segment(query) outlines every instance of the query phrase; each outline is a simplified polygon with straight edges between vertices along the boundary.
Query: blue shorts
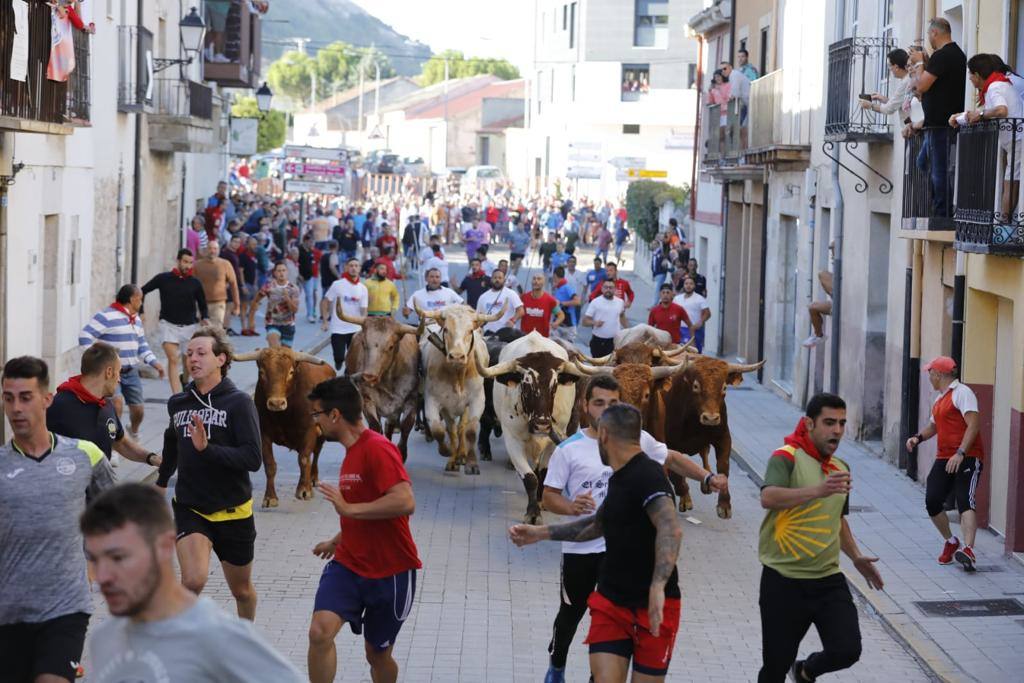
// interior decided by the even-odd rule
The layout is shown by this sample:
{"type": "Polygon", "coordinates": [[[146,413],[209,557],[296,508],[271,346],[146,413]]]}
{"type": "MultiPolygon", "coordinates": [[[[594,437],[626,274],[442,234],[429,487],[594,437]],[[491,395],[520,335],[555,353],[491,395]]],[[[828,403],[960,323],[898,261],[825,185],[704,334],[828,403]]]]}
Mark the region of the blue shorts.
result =
{"type": "Polygon", "coordinates": [[[294,324],[290,325],[274,324],[266,324],[266,332],[267,336],[274,333],[280,336],[280,341],[283,346],[290,347],[292,346],[295,334],[296,328],[294,324]]]}
{"type": "Polygon", "coordinates": [[[412,569],[392,576],[379,579],[367,579],[353,572],[335,560],[330,560],[323,570],[314,603],[314,611],[331,611],[349,623],[353,634],[360,635],[365,630],[364,639],[378,650],[383,651],[392,646],[405,620],[410,612],[415,593],[416,570],[412,569]]]}
{"type": "Polygon", "coordinates": [[[127,405],[140,405],[144,404],[143,389],[138,368],[134,366],[129,368],[122,368],[117,393],[123,396],[127,405]]]}

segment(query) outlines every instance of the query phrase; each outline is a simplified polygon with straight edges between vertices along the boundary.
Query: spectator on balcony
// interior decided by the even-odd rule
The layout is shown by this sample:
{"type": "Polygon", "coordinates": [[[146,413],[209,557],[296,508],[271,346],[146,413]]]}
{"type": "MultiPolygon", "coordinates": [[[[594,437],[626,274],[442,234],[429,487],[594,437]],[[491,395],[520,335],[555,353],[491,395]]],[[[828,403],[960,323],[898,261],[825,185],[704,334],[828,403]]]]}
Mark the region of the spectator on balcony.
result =
{"type": "MultiPolygon", "coordinates": [[[[1001,119],[1019,119],[1022,115],[1022,103],[1007,76],[999,70],[1003,60],[989,54],[978,54],[968,60],[967,67],[970,81],[979,92],[979,108],[950,116],[949,123],[952,127],[975,124],[982,120],[1001,119]]],[[[1022,148],[1021,137],[1012,125],[1005,131],[1000,125],[999,146],[1005,157],[1005,168],[1000,209],[1002,221],[1008,220],[1014,207],[1019,188],[1022,148]]]]}
{"type": "Polygon", "coordinates": [[[965,97],[966,55],[952,39],[950,25],[946,19],[937,16],[929,22],[928,38],[933,51],[923,72],[917,77],[915,89],[921,100],[924,112],[925,143],[922,154],[918,159],[920,170],[929,172],[931,186],[932,216],[950,216],[950,181],[948,173],[949,138],[952,131],[948,125],[949,118],[960,110],[965,97]]]}
{"type": "Polygon", "coordinates": [[[758,69],[749,63],[749,53],[746,49],[742,48],[737,52],[737,61],[739,65],[738,71],[740,71],[751,81],[758,79],[760,76],[758,69]]]}
{"type": "Polygon", "coordinates": [[[719,69],[714,72],[712,79],[712,84],[708,96],[708,102],[712,105],[722,105],[720,108],[720,128],[724,129],[727,123],[727,110],[725,106],[730,98],[731,94],[731,85],[728,77],[719,69]]]}
{"type": "Polygon", "coordinates": [[[730,62],[724,61],[720,64],[720,69],[730,85],[730,98],[740,100],[740,117],[741,125],[746,125],[747,110],[749,105],[751,85],[750,79],[741,71],[734,69],[730,62]]]}
{"type": "Polygon", "coordinates": [[[900,112],[912,100],[911,84],[908,71],[909,55],[905,50],[896,48],[887,54],[888,67],[892,78],[890,82],[892,93],[891,97],[872,92],[870,101],[861,100],[861,107],[887,115],[900,112]]]}
{"type": "Polygon", "coordinates": [[[1000,56],[994,54],[990,55],[996,62],[996,70],[1005,75],[1016,93],[1024,102],[1024,78],[1005,63],[1000,56]]]}

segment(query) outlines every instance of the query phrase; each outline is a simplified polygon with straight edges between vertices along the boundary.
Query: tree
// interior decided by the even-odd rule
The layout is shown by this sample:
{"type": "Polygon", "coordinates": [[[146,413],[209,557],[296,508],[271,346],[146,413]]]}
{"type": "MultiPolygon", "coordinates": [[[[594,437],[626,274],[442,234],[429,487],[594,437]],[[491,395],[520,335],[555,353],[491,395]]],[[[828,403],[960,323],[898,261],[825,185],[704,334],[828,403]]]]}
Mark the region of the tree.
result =
{"type": "Polygon", "coordinates": [[[276,95],[290,98],[298,102],[307,101],[310,95],[311,81],[315,66],[314,60],[304,53],[296,51],[289,51],[276,61],[272,63],[268,71],[267,79],[271,88],[276,95]]]}
{"type": "Polygon", "coordinates": [[[261,153],[281,146],[285,143],[287,123],[286,114],[278,110],[273,110],[261,115],[255,97],[250,96],[238,98],[233,105],[231,112],[232,116],[240,118],[259,118],[258,131],[257,152],[261,153]]]}
{"type": "Polygon", "coordinates": [[[376,68],[379,64],[381,78],[392,77],[395,73],[386,55],[375,48],[357,48],[341,41],[337,41],[317,51],[313,57],[297,51],[290,51],[271,64],[268,73],[268,82],[274,93],[298,103],[309,103],[313,79],[316,79],[316,100],[320,101],[341,90],[352,87],[358,83],[360,69],[365,78],[372,79],[376,76],[376,68]]]}
{"type": "Polygon", "coordinates": [[[658,212],[666,202],[671,201],[678,207],[684,206],[689,196],[689,186],[677,187],[663,182],[651,180],[637,180],[629,184],[626,195],[626,206],[630,227],[635,230],[636,234],[645,241],[651,241],[659,232],[658,212]]]}
{"type": "Polygon", "coordinates": [[[493,74],[504,80],[519,78],[518,69],[506,60],[475,58],[467,59],[461,51],[453,50],[447,50],[438,55],[436,55],[426,62],[419,78],[421,85],[428,86],[443,81],[445,74],[445,61],[447,57],[449,71],[449,78],[461,78],[484,74],[493,74]]]}

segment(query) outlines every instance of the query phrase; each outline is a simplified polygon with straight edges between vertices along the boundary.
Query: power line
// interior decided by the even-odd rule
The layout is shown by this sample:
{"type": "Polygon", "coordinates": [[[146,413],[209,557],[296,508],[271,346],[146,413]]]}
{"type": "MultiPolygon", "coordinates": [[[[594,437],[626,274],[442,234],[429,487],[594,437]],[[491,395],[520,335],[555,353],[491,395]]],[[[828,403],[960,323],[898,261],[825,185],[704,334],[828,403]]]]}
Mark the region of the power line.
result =
{"type": "MultiPolygon", "coordinates": [[[[343,52],[348,52],[354,56],[362,56],[354,50],[365,49],[370,49],[379,54],[390,57],[409,59],[421,59],[428,60],[436,55],[432,53],[420,54],[404,53],[385,51],[373,45],[359,45],[347,44],[343,52]]],[[[327,43],[306,38],[296,38],[276,40],[265,38],[261,41],[265,44],[293,47],[297,45],[300,40],[303,44],[299,51],[305,53],[306,46],[318,51],[331,47],[334,43],[327,43]]]]}

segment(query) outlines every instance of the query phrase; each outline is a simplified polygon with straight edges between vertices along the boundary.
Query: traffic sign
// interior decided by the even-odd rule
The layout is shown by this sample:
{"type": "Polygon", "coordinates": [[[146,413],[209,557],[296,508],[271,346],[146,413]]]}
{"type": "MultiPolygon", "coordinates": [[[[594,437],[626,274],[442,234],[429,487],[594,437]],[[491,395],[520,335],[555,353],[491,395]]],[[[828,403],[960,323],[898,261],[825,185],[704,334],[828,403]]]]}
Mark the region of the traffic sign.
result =
{"type": "Polygon", "coordinates": [[[284,155],[288,158],[295,158],[332,161],[347,161],[349,157],[349,153],[347,149],[341,148],[321,148],[308,146],[290,145],[284,146],[284,155]]]}
{"type": "Polygon", "coordinates": [[[291,192],[312,193],[330,195],[339,195],[343,194],[342,182],[323,182],[292,179],[286,179],[284,182],[284,192],[291,192]]]}
{"type": "Polygon", "coordinates": [[[315,164],[296,162],[285,162],[283,165],[283,172],[294,175],[312,175],[321,176],[344,177],[346,170],[344,166],[332,166],[325,164],[315,164]]]}
{"type": "Polygon", "coordinates": [[[667,178],[669,172],[662,170],[654,170],[630,168],[627,173],[629,178],[667,178]]]}

